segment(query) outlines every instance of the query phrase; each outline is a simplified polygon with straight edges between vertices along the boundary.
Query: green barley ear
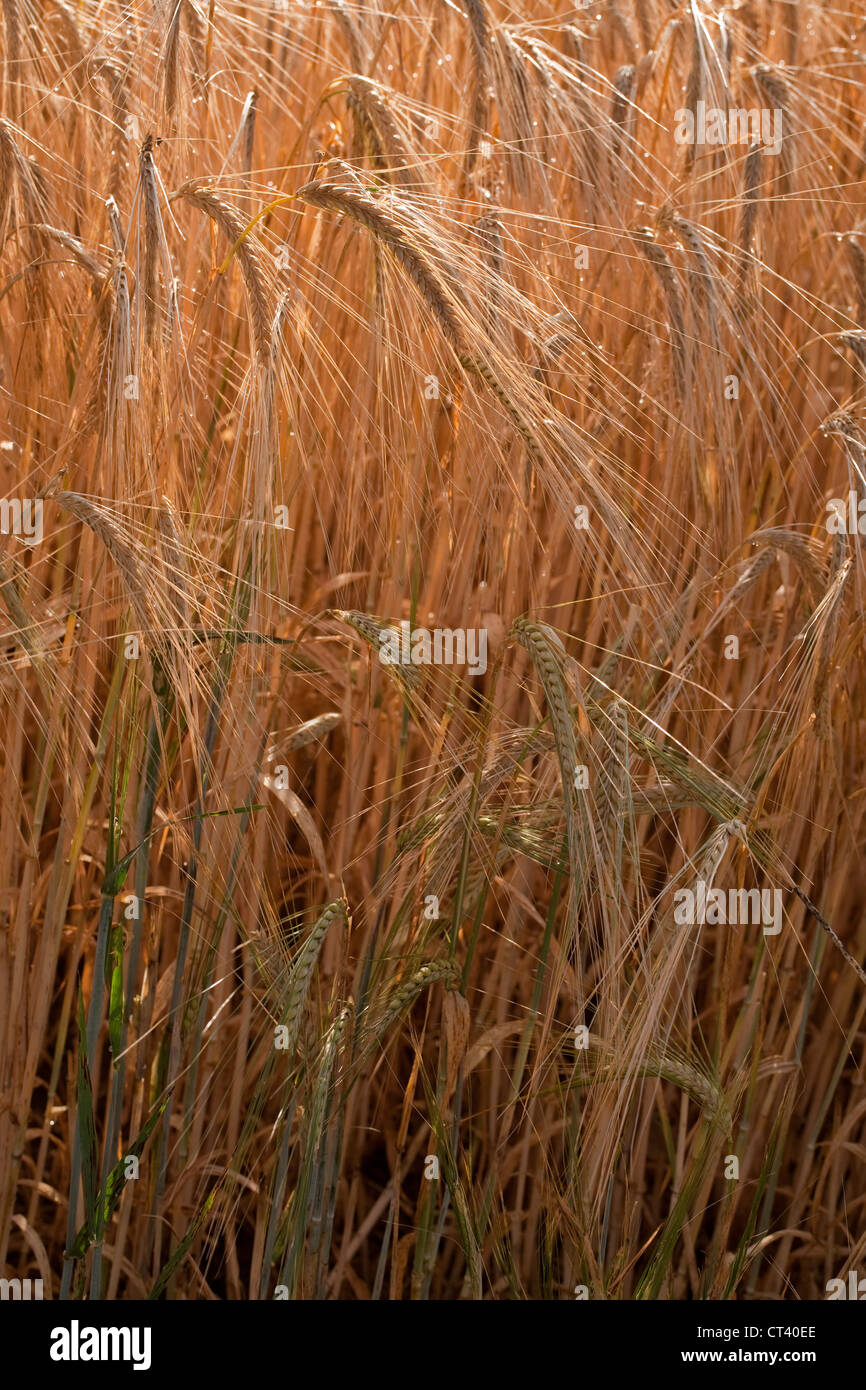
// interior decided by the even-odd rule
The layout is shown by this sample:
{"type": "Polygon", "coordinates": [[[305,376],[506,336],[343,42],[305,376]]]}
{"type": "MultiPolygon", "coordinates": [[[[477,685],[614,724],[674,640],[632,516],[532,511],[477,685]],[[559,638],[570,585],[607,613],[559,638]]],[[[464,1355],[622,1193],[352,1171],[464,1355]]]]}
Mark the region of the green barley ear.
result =
{"type": "Polygon", "coordinates": [[[555,745],[560,767],[572,870],[577,871],[579,851],[575,812],[576,780],[578,761],[574,727],[566,686],[565,667],[567,655],[561,641],[555,632],[547,625],[520,618],[512,626],[512,637],[529,652],[546,696],[555,745]]]}
{"type": "Polygon", "coordinates": [[[587,1037],[588,1051],[592,1054],[594,1066],[588,1077],[590,1084],[598,1084],[611,1077],[625,1078],[635,1076],[665,1080],[676,1086],[691,1098],[711,1122],[727,1133],[732,1132],[732,1116],[724,1089],[707,1064],[702,1066],[673,1046],[651,1048],[644,1059],[628,1070],[619,1069],[616,1060],[616,1047],[610,1042],[591,1033],[587,1037]]]}
{"type": "Polygon", "coordinates": [[[394,1022],[403,1015],[426,989],[440,982],[454,988],[459,980],[459,970],[453,961],[438,961],[423,965],[408,979],[393,989],[368,1025],[368,1045],[385,1036],[394,1022]]]}
{"type": "Polygon", "coordinates": [[[291,1220],[293,1233],[279,1281],[289,1285],[295,1297],[308,1258],[316,1254],[321,1236],[323,1218],[320,1202],[323,1195],[323,1175],[331,1125],[335,1067],[344,1037],[354,1016],[354,1006],[350,1000],[327,1030],[319,1053],[311,1096],[304,1117],[304,1140],[299,1173],[291,1201],[291,1220]]]}
{"type": "Polygon", "coordinates": [[[281,1022],[288,1031],[287,1052],[293,1057],[299,1039],[304,1009],[311,981],[321,949],[330,928],[337,921],[348,922],[348,904],[344,898],[329,904],[319,918],[293,960],[286,989],[281,1022]]]}

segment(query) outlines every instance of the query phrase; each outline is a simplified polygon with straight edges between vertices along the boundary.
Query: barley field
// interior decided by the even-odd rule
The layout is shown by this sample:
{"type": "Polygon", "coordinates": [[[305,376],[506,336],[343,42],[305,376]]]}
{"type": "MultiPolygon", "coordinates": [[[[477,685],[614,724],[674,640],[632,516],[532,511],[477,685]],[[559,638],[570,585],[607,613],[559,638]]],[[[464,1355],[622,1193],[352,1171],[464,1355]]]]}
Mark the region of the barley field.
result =
{"type": "Polygon", "coordinates": [[[601,0],[576,7],[537,0],[5,0],[0,11],[0,1274],[43,1281],[46,1298],[214,1300],[804,1300],[866,1265],[866,860],[866,6],[862,0],[601,0]]]}

